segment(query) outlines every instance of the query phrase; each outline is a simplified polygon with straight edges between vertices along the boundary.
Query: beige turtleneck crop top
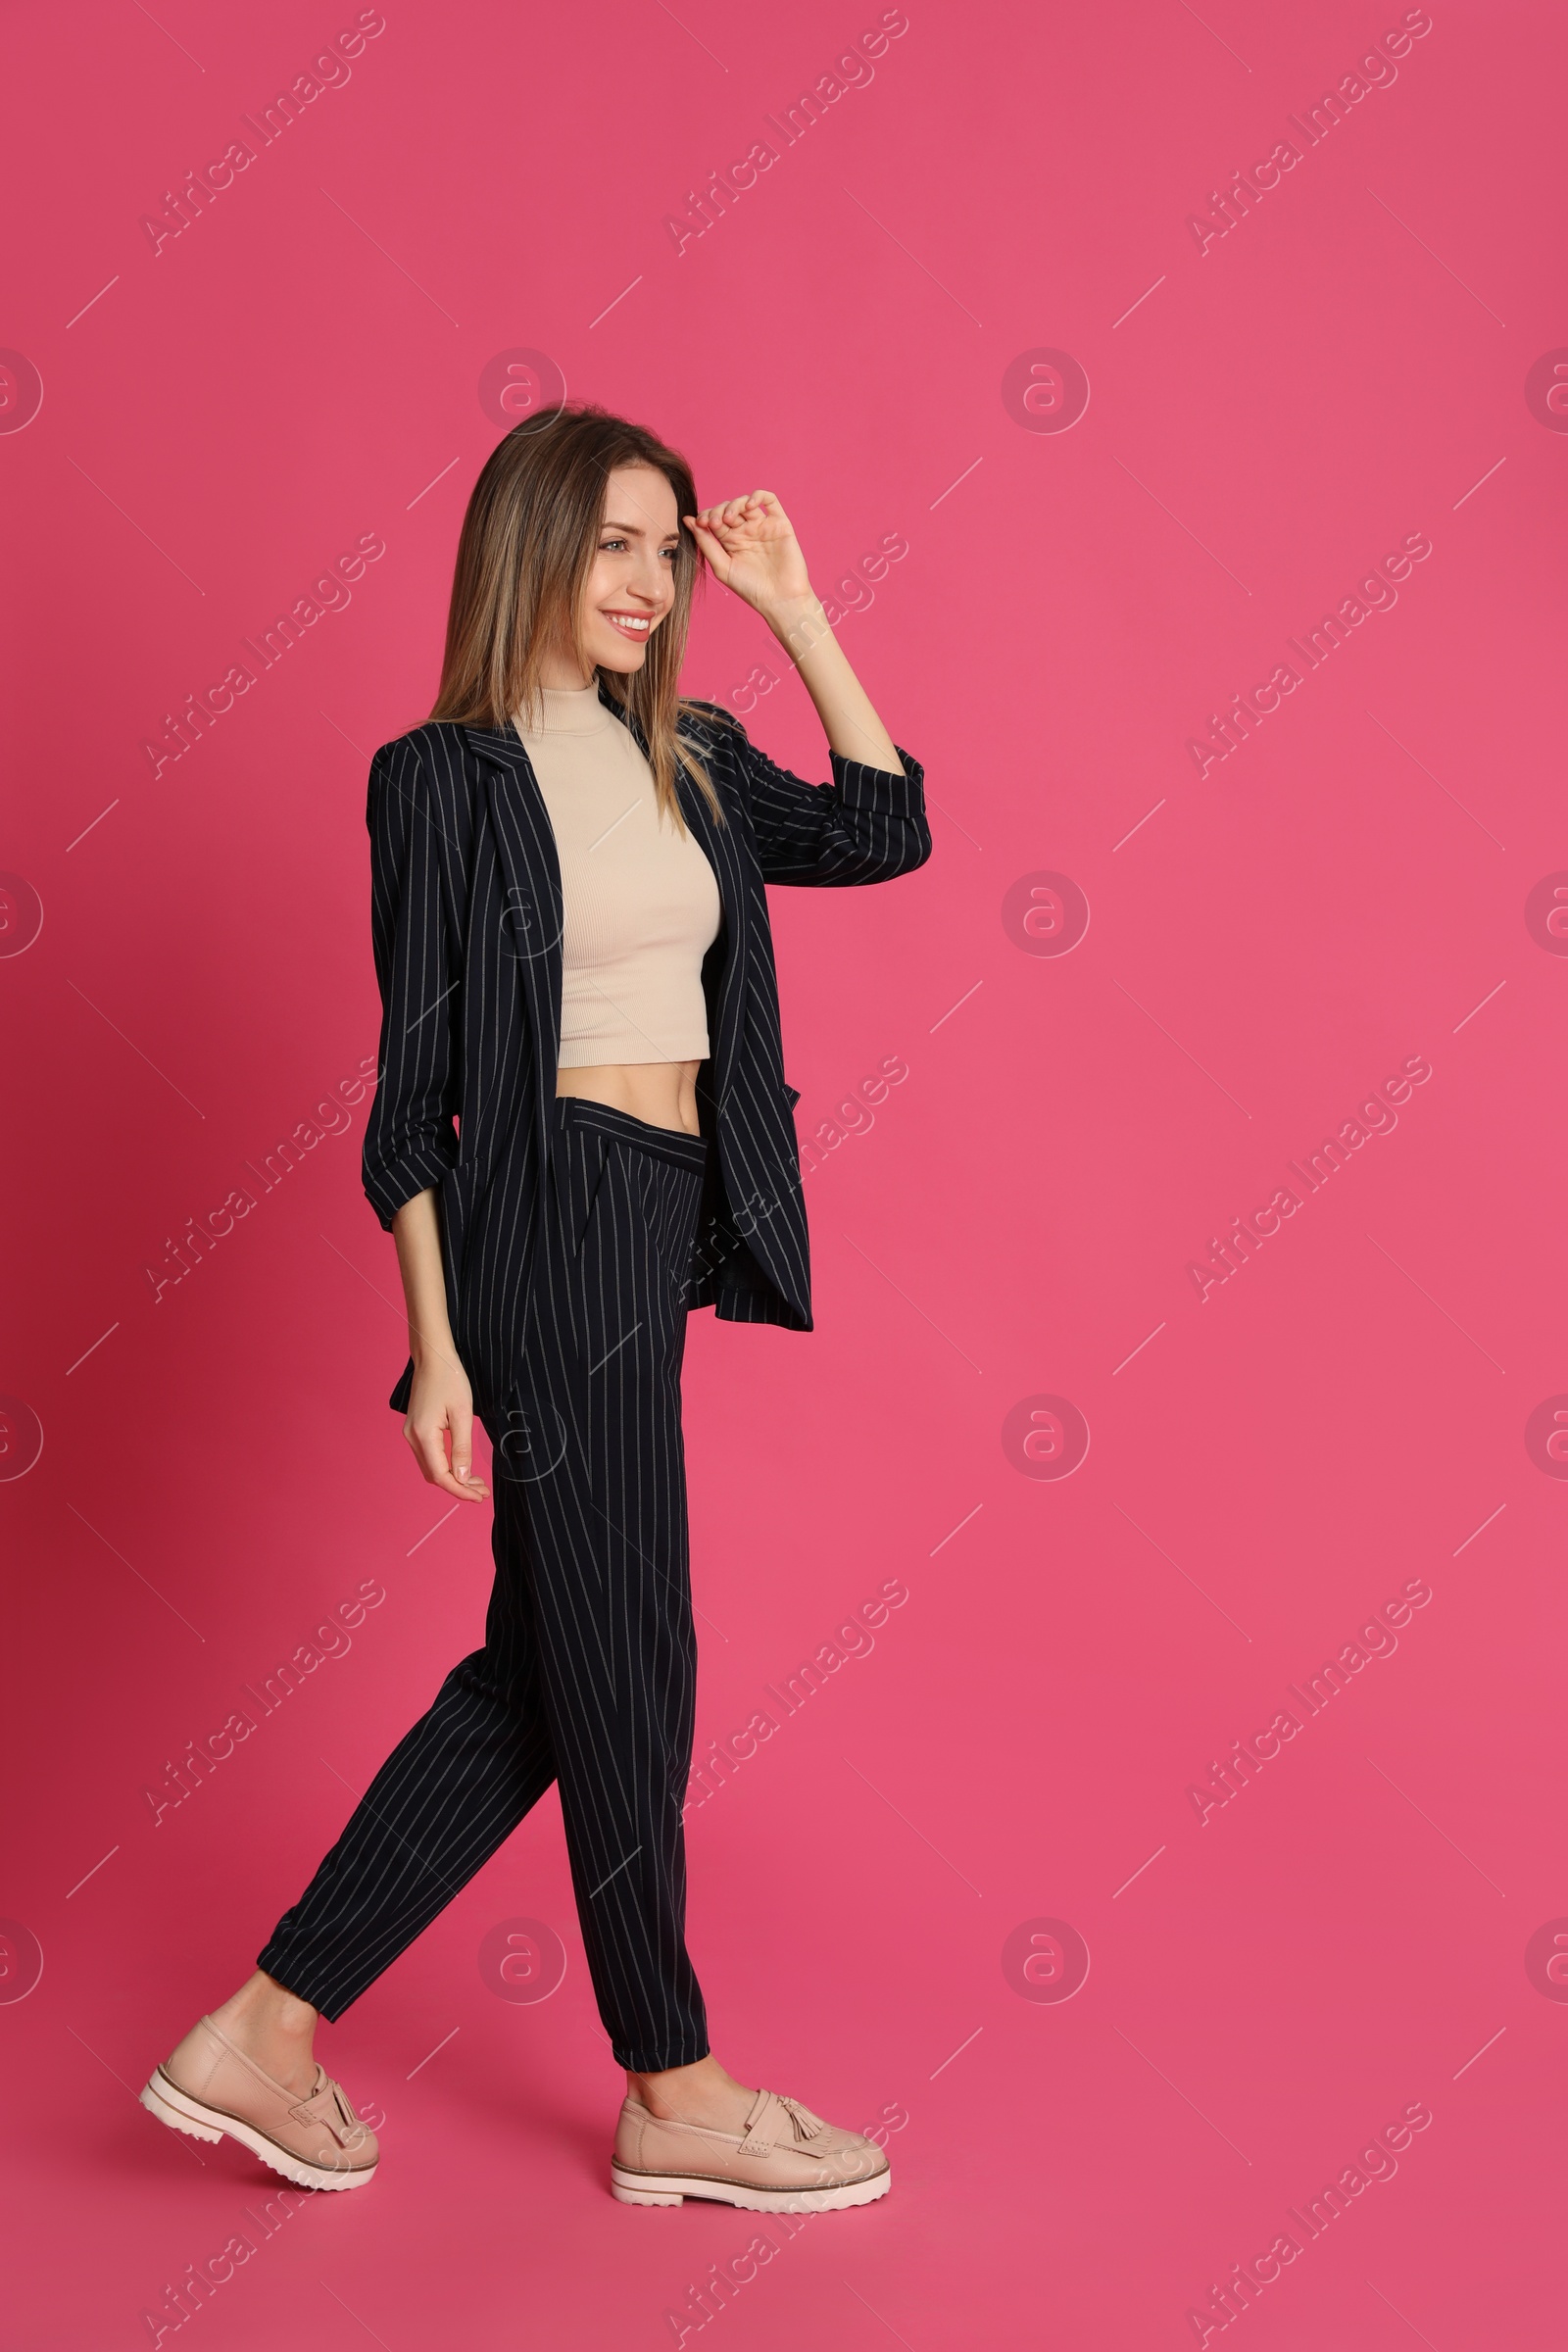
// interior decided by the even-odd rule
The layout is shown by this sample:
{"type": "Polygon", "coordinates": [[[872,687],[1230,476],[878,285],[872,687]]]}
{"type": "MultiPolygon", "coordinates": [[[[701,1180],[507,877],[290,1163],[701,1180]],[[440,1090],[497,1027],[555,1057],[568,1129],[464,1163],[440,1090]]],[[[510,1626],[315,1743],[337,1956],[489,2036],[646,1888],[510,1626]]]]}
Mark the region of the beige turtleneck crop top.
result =
{"type": "Polygon", "coordinates": [[[596,682],[578,690],[542,689],[543,713],[518,714],[517,727],[546,804],[557,846],[564,897],[563,1003],[559,1064],[567,1067],[705,1059],[710,1051],[700,967],[721,925],[721,901],[712,867],[696,838],[660,816],[652,769],[629,728],[603,703],[596,682]]]}

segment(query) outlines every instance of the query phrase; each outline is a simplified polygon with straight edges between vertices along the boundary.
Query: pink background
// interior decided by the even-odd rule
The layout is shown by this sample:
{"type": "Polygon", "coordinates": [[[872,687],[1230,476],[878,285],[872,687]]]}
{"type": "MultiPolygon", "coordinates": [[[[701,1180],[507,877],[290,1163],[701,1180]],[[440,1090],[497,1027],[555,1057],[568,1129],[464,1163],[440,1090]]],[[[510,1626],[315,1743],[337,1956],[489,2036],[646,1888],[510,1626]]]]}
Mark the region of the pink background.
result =
{"type": "MultiPolygon", "coordinates": [[[[10,19],[10,258],[7,386],[0,459],[13,523],[3,1005],[12,1052],[5,1343],[9,1822],[0,2012],[22,2264],[8,2347],[133,2346],[171,2284],[247,2230],[257,2247],[189,2325],[214,2346],[644,2344],[801,2345],[1192,2344],[1212,2286],[1293,2230],[1302,2249],[1230,2327],[1258,2352],[1539,2341],[1559,2308],[1564,1994],[1541,1956],[1568,1913],[1558,1795],[1563,1465],[1526,1424],[1561,1394],[1563,942],[1526,902],[1568,862],[1560,775],[1564,422],[1527,375],[1568,342],[1558,220],[1564,33],[1546,5],[1449,6],[1316,146],[1289,126],[1404,17],[1398,6],[925,7],[793,146],[766,126],[882,17],[878,8],[444,9],[395,0],[351,69],[158,253],[140,223],[356,20],[355,8],[102,4],[10,19]],[[255,2229],[270,2175],[158,2131],[130,2095],[196,2015],[224,1996],[483,1615],[488,1515],[442,1516],[384,1403],[404,1356],[393,1257],[359,1191],[363,1102],[157,1302],[146,1271],[376,1049],[364,807],[368,755],[428,710],[462,506],[506,418],[478,397],[490,363],[522,349],[689,452],[707,501],[765,483],[785,501],[824,595],[892,533],[908,543],[841,631],[895,737],[927,763],[935,856],[890,889],[773,896],[788,1067],[808,1138],[891,1056],[908,1072],[810,1171],[816,1334],[692,1323],[686,1399],[702,1668],[699,1749],[734,1732],[890,1578],[909,1598],[691,1819],[692,1942],[726,2063],[889,2143],[892,2198],[788,2237],[705,2328],[687,2294],[756,2233],[728,2209],[619,2210],[605,2189],[618,2085],[589,1994],[553,1797],[321,2046],[385,2132],[377,2186],[255,2229]],[[1396,592],[1200,779],[1189,741],[1413,534],[1431,542],[1396,592]],[[366,1581],[386,1592],[355,1635],[156,1825],[144,1790],[366,1581]],[[365,534],[386,552],[177,761],[141,747],[365,534]],[[1411,1056],[1432,1074],[1221,1286],[1187,1271],[1411,1056]],[[1432,1598],[1222,1809],[1188,1793],[1415,1581],[1432,1598]],[[566,1976],[542,2003],[497,1998],[479,1945],[517,1917],[560,1935],[566,1976]],[[1432,2121],[1316,2239],[1290,2219],[1415,2103],[1432,2121]],[[779,159],[679,253],[664,219],[763,137],[779,159]],[[1222,236],[1209,193],[1294,136],[1302,158],[1222,236]],[[1084,1417],[1088,1456],[1053,1455],[1042,1396],[1084,1417]],[[1040,873],[1084,894],[1088,932],[1065,945],[1040,873]],[[1066,419],[1043,349],[1087,372],[1088,411],[1066,419]]],[[[696,623],[688,686],[731,699],[776,758],[825,776],[821,732],[797,682],[746,688],[774,642],[716,588],[696,623]]]]}

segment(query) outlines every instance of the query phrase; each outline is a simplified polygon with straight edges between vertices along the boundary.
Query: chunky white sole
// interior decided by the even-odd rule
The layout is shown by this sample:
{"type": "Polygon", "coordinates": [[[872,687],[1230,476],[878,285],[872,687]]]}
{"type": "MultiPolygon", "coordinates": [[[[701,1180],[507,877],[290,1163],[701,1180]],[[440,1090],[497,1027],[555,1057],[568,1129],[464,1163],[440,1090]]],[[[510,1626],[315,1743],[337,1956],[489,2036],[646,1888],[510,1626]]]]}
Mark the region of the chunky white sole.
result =
{"type": "Polygon", "coordinates": [[[868,2180],[813,2190],[769,2189],[708,2176],[656,2175],[630,2172],[612,2160],[612,2197],[627,2204],[663,2207],[679,2206],[687,2197],[724,2202],[746,2210],[803,2215],[865,2205],[889,2193],[892,2171],[886,2170],[868,2180]]]}
{"type": "Polygon", "coordinates": [[[283,2147],[256,2127],[202,2102],[179,2089],[159,2067],[138,2096],[141,2104],[168,2127],[206,2142],[218,2142],[226,2134],[245,2146],[269,2167],[298,2186],[311,2189],[343,2190],[366,2186],[374,2179],[377,2163],[357,2169],[338,2171],[313,2164],[283,2147]]]}

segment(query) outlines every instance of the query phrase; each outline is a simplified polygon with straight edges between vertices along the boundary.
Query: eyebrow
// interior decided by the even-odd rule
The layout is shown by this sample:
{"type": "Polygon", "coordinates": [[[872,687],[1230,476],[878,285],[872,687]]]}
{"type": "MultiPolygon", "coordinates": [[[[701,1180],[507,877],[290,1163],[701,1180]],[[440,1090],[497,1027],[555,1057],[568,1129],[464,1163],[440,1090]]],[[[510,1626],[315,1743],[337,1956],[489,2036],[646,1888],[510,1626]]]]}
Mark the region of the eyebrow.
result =
{"type": "MultiPolygon", "coordinates": [[[[617,531],[625,535],[644,536],[648,535],[641,525],[607,518],[601,525],[601,530],[610,529],[617,531]]],[[[680,532],[676,529],[662,536],[668,539],[677,539],[680,532]]]]}

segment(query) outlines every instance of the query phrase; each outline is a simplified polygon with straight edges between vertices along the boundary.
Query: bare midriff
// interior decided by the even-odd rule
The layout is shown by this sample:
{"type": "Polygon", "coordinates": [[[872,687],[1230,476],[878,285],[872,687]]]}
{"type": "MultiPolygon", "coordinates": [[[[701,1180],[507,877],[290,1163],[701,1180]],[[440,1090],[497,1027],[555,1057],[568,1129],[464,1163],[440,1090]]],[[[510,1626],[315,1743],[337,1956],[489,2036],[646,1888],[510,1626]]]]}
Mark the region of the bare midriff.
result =
{"type": "Polygon", "coordinates": [[[697,1060],[565,1067],[558,1070],[557,1096],[578,1096],[613,1107],[648,1124],[697,1135],[701,1133],[695,1086],[701,1063],[697,1060]]]}

